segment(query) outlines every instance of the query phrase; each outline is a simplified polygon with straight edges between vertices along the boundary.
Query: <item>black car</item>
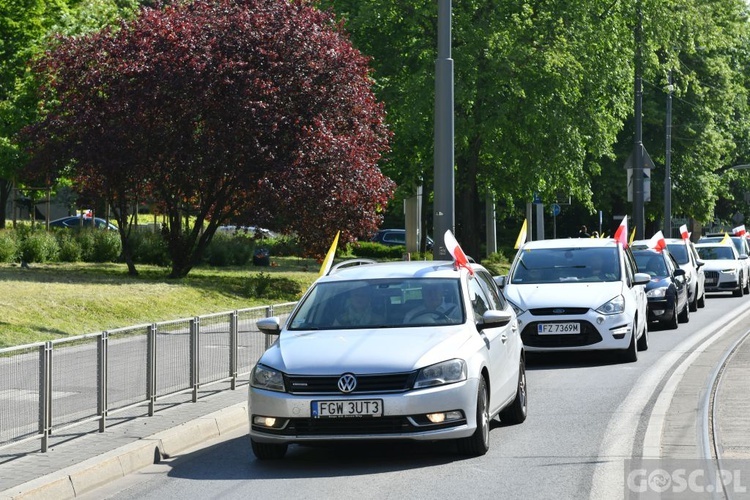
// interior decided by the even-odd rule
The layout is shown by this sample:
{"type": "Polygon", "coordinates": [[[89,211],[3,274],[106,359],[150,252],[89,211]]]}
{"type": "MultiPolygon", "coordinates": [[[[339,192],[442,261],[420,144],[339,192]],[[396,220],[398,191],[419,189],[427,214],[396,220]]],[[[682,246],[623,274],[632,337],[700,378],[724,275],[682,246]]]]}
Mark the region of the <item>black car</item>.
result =
{"type": "Polygon", "coordinates": [[[671,329],[677,329],[678,323],[685,323],[689,321],[689,310],[688,287],[685,270],[681,269],[667,249],[659,250],[639,248],[636,245],[632,252],[637,264],[638,272],[646,273],[651,276],[651,281],[645,286],[648,303],[648,313],[649,321],[657,322],[671,329]]]}
{"type": "MultiPolygon", "coordinates": [[[[388,246],[406,246],[406,229],[381,229],[372,237],[370,241],[379,243],[388,246]]],[[[433,248],[433,241],[431,237],[427,235],[426,250],[430,252],[433,248]]]]}
{"type": "Polygon", "coordinates": [[[104,219],[96,217],[84,216],[85,217],[77,216],[68,216],[48,222],[50,227],[67,228],[73,228],[77,229],[82,227],[87,228],[105,229],[117,231],[117,227],[104,219]]]}

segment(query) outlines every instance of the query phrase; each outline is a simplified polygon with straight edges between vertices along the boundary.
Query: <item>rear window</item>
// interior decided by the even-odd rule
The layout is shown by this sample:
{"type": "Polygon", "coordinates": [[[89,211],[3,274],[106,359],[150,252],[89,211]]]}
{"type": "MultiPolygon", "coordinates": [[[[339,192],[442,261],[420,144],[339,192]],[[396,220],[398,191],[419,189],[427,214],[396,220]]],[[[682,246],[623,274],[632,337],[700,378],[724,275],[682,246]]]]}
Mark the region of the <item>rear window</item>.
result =
{"type": "Polygon", "coordinates": [[[669,252],[673,255],[678,264],[685,264],[689,262],[687,245],[680,243],[678,244],[668,244],[668,248],[669,252]]]}
{"type": "Polygon", "coordinates": [[[539,249],[528,249],[519,253],[512,272],[511,283],[516,284],[530,284],[582,282],[619,281],[621,276],[618,251],[616,247],[598,248],[571,248],[539,249]]]}
{"type": "Polygon", "coordinates": [[[734,253],[730,247],[722,246],[718,246],[714,247],[697,247],[698,254],[701,259],[710,260],[735,260],[734,253]]]}

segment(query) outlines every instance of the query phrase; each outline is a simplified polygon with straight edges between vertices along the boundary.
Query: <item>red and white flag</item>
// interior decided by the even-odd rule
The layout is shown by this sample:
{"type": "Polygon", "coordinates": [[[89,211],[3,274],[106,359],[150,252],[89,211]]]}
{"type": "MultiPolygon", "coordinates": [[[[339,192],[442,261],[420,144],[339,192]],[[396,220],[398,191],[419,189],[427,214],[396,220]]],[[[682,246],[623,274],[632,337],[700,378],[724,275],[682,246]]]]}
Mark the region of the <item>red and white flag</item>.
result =
{"type": "Polygon", "coordinates": [[[742,225],[732,229],[734,235],[738,236],[742,236],[746,234],[746,230],[744,225],[742,225]]]}
{"type": "Polygon", "coordinates": [[[648,244],[649,248],[655,249],[656,251],[661,252],[667,246],[666,241],[663,235],[662,231],[658,231],[657,233],[653,235],[648,244]]]}
{"type": "Polygon", "coordinates": [[[446,230],[444,237],[444,241],[447,251],[453,256],[456,267],[465,267],[468,271],[470,275],[474,275],[474,271],[469,264],[468,258],[463,251],[450,230],[446,230]]]}
{"type": "Polygon", "coordinates": [[[680,232],[682,239],[688,239],[690,235],[689,234],[687,226],[683,224],[683,225],[680,226],[680,232]]]}
{"type": "Polygon", "coordinates": [[[623,248],[627,248],[628,244],[627,237],[628,239],[627,222],[627,216],[625,216],[616,231],[614,235],[614,239],[622,244],[623,248]]]}

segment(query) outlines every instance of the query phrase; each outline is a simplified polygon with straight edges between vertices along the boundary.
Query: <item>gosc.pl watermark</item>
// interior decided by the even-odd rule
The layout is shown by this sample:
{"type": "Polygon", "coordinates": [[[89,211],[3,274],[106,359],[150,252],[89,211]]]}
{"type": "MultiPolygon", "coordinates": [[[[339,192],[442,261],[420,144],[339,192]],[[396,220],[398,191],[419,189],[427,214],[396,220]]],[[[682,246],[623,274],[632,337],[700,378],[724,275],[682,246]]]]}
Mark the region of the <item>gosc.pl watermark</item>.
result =
{"type": "Polygon", "coordinates": [[[624,475],[625,499],[710,499],[715,498],[750,499],[750,460],[735,460],[723,461],[720,468],[714,461],[706,460],[672,459],[634,459],[625,461],[624,475]]]}

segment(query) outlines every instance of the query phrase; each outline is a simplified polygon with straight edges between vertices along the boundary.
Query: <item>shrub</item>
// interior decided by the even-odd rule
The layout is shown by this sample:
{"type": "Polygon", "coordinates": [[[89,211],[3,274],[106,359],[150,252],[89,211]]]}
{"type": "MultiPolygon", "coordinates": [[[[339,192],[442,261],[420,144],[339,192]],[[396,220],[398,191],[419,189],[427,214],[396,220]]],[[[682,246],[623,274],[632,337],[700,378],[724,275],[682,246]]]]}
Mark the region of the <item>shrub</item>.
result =
{"type": "Polygon", "coordinates": [[[15,262],[18,258],[19,254],[19,246],[15,232],[11,230],[2,229],[4,230],[0,230],[0,262],[7,263],[15,262]]]}
{"type": "Polygon", "coordinates": [[[59,260],[63,262],[80,262],[82,259],[82,250],[81,245],[69,231],[60,231],[57,235],[59,247],[59,260]]]}
{"type": "Polygon", "coordinates": [[[58,260],[59,246],[55,235],[45,231],[31,231],[21,240],[20,248],[21,258],[27,262],[32,262],[43,263],[58,260]]]}
{"type": "Polygon", "coordinates": [[[406,252],[406,247],[402,246],[387,246],[379,243],[371,242],[359,242],[352,245],[352,249],[353,253],[362,258],[369,258],[377,260],[401,260],[406,252]]]}
{"type": "MultiPolygon", "coordinates": [[[[220,267],[227,266],[242,266],[248,263],[253,253],[255,239],[243,233],[232,234],[220,233],[216,233],[209,244],[203,257],[203,261],[212,266],[220,267]]],[[[259,239],[257,244],[262,244],[259,239]]]]}
{"type": "Polygon", "coordinates": [[[82,232],[90,232],[94,234],[93,243],[94,243],[92,256],[94,262],[114,262],[118,260],[122,252],[121,240],[118,232],[105,230],[82,231],[82,232]]]}
{"type": "Polygon", "coordinates": [[[502,250],[499,250],[481,261],[482,265],[494,276],[506,275],[510,267],[510,262],[502,250]]]}
{"type": "Polygon", "coordinates": [[[300,287],[300,284],[291,279],[283,277],[274,277],[268,273],[261,272],[249,278],[246,285],[245,292],[249,297],[266,299],[270,300],[293,301],[299,300],[303,291],[300,287]]]}
{"type": "Polygon", "coordinates": [[[130,242],[132,246],[133,258],[134,262],[141,264],[155,265],[164,267],[169,266],[171,261],[169,256],[167,244],[165,240],[161,234],[143,231],[140,231],[135,233],[131,233],[130,242]]]}

